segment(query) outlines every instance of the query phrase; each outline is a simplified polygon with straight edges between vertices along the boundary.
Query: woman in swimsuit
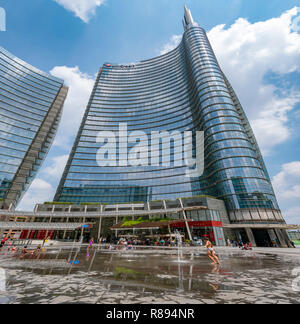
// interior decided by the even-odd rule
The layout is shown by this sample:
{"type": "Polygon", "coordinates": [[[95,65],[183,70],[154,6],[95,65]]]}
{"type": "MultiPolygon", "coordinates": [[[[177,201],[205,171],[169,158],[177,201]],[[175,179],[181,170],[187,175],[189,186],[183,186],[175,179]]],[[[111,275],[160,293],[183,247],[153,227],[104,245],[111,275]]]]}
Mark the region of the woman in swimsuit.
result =
{"type": "Polygon", "coordinates": [[[208,254],[207,254],[209,258],[213,261],[213,264],[220,264],[220,262],[218,256],[217,256],[212,244],[207,238],[204,239],[205,243],[205,246],[208,250],[208,254]]]}

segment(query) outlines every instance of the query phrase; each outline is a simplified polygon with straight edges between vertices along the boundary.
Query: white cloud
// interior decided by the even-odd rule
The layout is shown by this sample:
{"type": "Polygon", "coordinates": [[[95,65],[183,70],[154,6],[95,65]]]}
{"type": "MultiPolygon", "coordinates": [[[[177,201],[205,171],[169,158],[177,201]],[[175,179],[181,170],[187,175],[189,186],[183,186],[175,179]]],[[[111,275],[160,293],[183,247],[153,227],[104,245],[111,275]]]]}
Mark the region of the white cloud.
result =
{"type": "MultiPolygon", "coordinates": [[[[208,34],[221,66],[235,89],[250,119],[261,146],[265,152],[270,152],[273,147],[287,140],[292,132],[287,126],[288,118],[287,113],[292,110],[296,102],[300,100],[300,95],[295,89],[281,99],[276,93],[277,88],[273,85],[264,84],[264,76],[268,71],[283,74],[294,71],[300,71],[300,35],[293,30],[295,26],[294,19],[297,14],[297,7],[286,12],[280,17],[252,24],[244,19],[240,19],[227,29],[222,25],[213,28],[208,34]]],[[[64,79],[70,89],[65,105],[62,120],[54,145],[69,151],[77,132],[94,84],[94,78],[81,72],[78,67],[59,66],[54,68],[51,72],[54,76],[64,79]]],[[[300,163],[298,161],[283,165],[281,172],[274,177],[273,182],[281,206],[288,221],[294,223],[300,223],[299,217],[300,163]]],[[[57,179],[61,173],[67,159],[67,154],[53,158],[53,164],[41,171],[41,179],[36,179],[22,201],[19,208],[25,210],[30,210],[38,202],[43,202],[52,199],[56,187],[50,177],[57,179]],[[50,176],[46,176],[45,169],[50,176]]],[[[85,21],[103,1],[63,0],[55,0],[68,9],[74,11],[76,15],[85,21]]],[[[182,35],[174,35],[162,50],[161,55],[175,48],[181,40],[182,35]]]]}
{"type": "Polygon", "coordinates": [[[49,177],[49,176],[58,179],[62,178],[61,177],[67,162],[69,155],[61,155],[63,156],[58,156],[53,158],[52,160],[53,162],[51,166],[44,168],[42,172],[49,177]]]}
{"type": "Polygon", "coordinates": [[[55,190],[51,184],[43,179],[38,178],[33,181],[33,182],[30,188],[26,193],[23,198],[19,206],[18,205],[18,210],[28,211],[32,211],[35,205],[39,203],[43,203],[52,199],[54,194],[55,190]]]}
{"type": "Polygon", "coordinates": [[[69,155],[60,155],[62,156],[57,156],[51,159],[50,165],[45,167],[41,169],[40,173],[40,177],[34,180],[32,184],[24,196],[19,206],[18,205],[18,210],[27,210],[32,211],[35,205],[39,203],[43,203],[46,201],[52,201],[54,194],[66,164],[69,155]]]}
{"type": "Polygon", "coordinates": [[[89,20],[91,16],[95,14],[95,12],[96,8],[102,5],[105,1],[106,0],[53,0],[55,1],[66,9],[75,13],[76,17],[78,17],[86,23],[88,23],[89,20]]]}
{"type": "Polygon", "coordinates": [[[300,224],[300,161],[295,161],[283,165],[281,170],[278,174],[274,176],[272,181],[274,188],[276,194],[280,205],[282,207],[283,213],[288,223],[300,224]]]}
{"type": "Polygon", "coordinates": [[[94,85],[94,79],[88,75],[81,72],[77,66],[72,68],[64,66],[59,66],[52,69],[50,73],[55,76],[64,80],[66,85],[69,87],[69,92],[64,107],[63,115],[60,124],[59,129],[54,142],[54,146],[58,146],[66,150],[69,150],[77,133],[85,110],[94,85]]]}
{"type": "Polygon", "coordinates": [[[163,55],[171,51],[177,47],[182,39],[182,35],[173,35],[168,43],[165,44],[160,52],[160,55],[163,55]]]}
{"type": "MultiPolygon", "coordinates": [[[[231,82],[250,120],[263,152],[267,155],[277,145],[282,143],[290,137],[291,131],[288,126],[288,114],[300,100],[300,92],[293,89],[283,97],[276,94],[276,86],[264,83],[264,78],[267,72],[272,71],[279,74],[284,74],[295,71],[300,71],[300,35],[295,32],[295,18],[299,10],[295,8],[286,12],[279,17],[252,24],[243,18],[238,19],[233,25],[226,29],[224,24],[213,28],[208,35],[221,67],[231,82]]],[[[178,35],[172,37],[169,43],[165,45],[161,53],[176,47],[182,38],[178,35]]]]}
{"type": "Polygon", "coordinates": [[[289,208],[284,211],[284,216],[288,223],[293,225],[297,224],[296,225],[300,224],[300,206],[297,206],[289,208]]]}
{"type": "Polygon", "coordinates": [[[300,199],[300,161],[283,164],[281,172],[274,176],[273,180],[273,184],[275,189],[281,198],[288,199],[300,199]]]}

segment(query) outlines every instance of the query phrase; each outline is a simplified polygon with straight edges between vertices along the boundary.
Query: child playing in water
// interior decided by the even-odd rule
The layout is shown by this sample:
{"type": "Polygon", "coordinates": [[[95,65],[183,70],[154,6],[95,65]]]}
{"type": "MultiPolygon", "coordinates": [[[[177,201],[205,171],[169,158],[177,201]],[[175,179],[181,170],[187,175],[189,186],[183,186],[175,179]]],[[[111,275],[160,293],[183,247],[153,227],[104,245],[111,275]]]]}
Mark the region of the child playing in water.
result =
{"type": "Polygon", "coordinates": [[[21,254],[20,258],[24,258],[26,255],[30,253],[27,249],[27,246],[23,246],[25,247],[21,250],[21,254]]]}
{"type": "Polygon", "coordinates": [[[211,264],[220,264],[220,262],[218,257],[215,251],[211,242],[206,238],[204,240],[205,242],[205,246],[208,250],[208,255],[207,253],[208,257],[214,262],[211,264]]]}

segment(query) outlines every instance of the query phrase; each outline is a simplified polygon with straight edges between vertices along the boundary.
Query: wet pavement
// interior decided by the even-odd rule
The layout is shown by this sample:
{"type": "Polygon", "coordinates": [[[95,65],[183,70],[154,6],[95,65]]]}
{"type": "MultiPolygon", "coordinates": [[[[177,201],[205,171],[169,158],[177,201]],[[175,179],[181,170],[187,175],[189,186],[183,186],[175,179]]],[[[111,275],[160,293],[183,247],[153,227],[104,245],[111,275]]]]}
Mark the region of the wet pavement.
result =
{"type": "Polygon", "coordinates": [[[150,250],[144,251],[124,251],[112,252],[95,249],[87,253],[86,249],[76,250],[55,248],[37,256],[28,256],[24,258],[8,253],[0,253],[0,303],[21,303],[26,304],[33,303],[56,304],[60,303],[139,304],[207,304],[242,303],[285,304],[289,303],[296,304],[300,303],[300,292],[294,291],[291,284],[296,280],[293,270],[298,268],[300,273],[300,258],[296,258],[291,255],[235,251],[227,250],[219,251],[222,266],[212,265],[205,255],[205,251],[201,250],[201,254],[194,250],[186,250],[179,263],[176,252],[150,250]]]}

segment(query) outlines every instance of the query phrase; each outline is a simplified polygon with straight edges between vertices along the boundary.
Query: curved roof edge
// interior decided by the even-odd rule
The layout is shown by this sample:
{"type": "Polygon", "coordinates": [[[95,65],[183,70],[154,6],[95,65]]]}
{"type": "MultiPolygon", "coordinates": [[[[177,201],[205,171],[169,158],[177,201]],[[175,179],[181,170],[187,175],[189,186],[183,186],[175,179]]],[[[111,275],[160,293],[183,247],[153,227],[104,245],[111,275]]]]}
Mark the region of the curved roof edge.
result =
{"type": "MultiPolygon", "coordinates": [[[[136,62],[128,63],[129,64],[135,64],[137,65],[143,63],[147,63],[158,59],[163,58],[172,54],[179,49],[180,46],[182,45],[183,39],[188,30],[187,30],[182,34],[182,38],[180,42],[175,48],[168,52],[164,54],[158,55],[158,56],[147,59],[144,59],[136,62]]],[[[121,63],[104,62],[102,66],[106,66],[104,65],[111,66],[120,66],[125,65],[127,64],[121,63]]],[[[198,25],[193,25],[195,26],[191,26],[191,28],[197,28],[201,29],[205,32],[204,28],[198,25]]]]}
{"type": "Polygon", "coordinates": [[[63,85],[65,81],[41,70],[28,63],[21,59],[16,56],[8,51],[4,48],[0,46],[0,53],[2,53],[19,64],[26,67],[28,69],[47,78],[51,80],[62,84],[63,85]]]}

